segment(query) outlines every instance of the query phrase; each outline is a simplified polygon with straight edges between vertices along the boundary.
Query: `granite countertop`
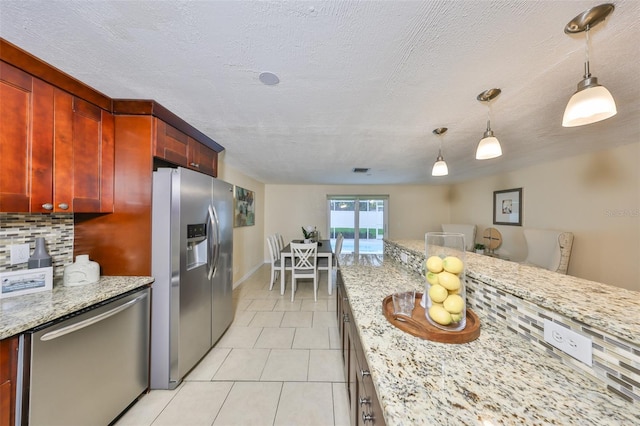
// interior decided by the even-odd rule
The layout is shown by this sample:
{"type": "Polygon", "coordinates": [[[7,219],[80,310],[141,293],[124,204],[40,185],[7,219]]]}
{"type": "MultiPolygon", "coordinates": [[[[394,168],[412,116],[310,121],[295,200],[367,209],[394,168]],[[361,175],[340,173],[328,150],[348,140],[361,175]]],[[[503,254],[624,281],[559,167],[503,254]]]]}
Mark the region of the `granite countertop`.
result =
{"type": "MultiPolygon", "coordinates": [[[[492,286],[548,309],[602,330],[636,344],[640,342],[640,293],[567,275],[558,274],[544,269],[469,252],[466,252],[467,276],[478,279],[492,286]]],[[[390,240],[390,242],[419,255],[425,256],[425,241],[413,240],[390,240]]]]}
{"type": "Polygon", "coordinates": [[[447,344],[428,341],[409,335],[390,324],[382,314],[381,303],[385,296],[404,288],[412,288],[424,292],[424,281],[421,275],[407,270],[381,255],[363,255],[356,259],[351,255],[341,255],[340,269],[366,358],[387,425],[440,424],[473,425],[510,425],[515,424],[538,425],[554,424],[573,425],[595,424],[602,425],[640,424],[640,404],[629,403],[607,392],[604,386],[568,368],[558,360],[536,349],[528,342],[499,324],[489,322],[480,311],[481,333],[477,340],[464,344],[447,344]]]}
{"type": "Polygon", "coordinates": [[[7,298],[0,300],[0,339],[7,338],[48,322],[109,299],[150,284],[155,280],[151,277],[143,276],[102,276],[97,283],[74,287],[67,287],[60,283],[55,283],[52,291],[43,292],[7,298]]]}

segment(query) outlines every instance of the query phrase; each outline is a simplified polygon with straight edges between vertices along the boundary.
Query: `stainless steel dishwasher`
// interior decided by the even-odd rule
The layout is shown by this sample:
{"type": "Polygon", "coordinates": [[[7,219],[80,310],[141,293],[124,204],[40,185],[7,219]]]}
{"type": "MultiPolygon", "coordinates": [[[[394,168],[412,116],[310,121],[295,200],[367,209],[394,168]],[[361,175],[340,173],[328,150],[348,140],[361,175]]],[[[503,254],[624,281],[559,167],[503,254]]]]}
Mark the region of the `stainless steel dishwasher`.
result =
{"type": "Polygon", "coordinates": [[[145,288],[52,322],[23,334],[22,396],[21,425],[66,425],[106,425],[110,423],[148,388],[149,352],[150,290],[145,288]]]}

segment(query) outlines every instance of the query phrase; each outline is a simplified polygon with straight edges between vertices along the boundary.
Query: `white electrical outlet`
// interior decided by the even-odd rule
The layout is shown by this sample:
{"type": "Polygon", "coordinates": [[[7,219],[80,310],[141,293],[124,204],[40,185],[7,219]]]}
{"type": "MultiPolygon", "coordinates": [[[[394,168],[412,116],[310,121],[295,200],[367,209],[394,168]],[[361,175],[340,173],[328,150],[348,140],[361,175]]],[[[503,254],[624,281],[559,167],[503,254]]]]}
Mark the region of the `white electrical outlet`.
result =
{"type": "Polygon", "coordinates": [[[401,261],[404,263],[407,263],[408,261],[408,255],[406,253],[402,252],[400,254],[401,261]]]}
{"type": "Polygon", "coordinates": [[[580,361],[590,366],[592,365],[592,340],[572,330],[551,321],[544,319],[544,337],[545,341],[580,361]]]}
{"type": "Polygon", "coordinates": [[[30,255],[30,251],[29,244],[16,244],[10,246],[10,264],[13,265],[28,262],[30,255]]]}

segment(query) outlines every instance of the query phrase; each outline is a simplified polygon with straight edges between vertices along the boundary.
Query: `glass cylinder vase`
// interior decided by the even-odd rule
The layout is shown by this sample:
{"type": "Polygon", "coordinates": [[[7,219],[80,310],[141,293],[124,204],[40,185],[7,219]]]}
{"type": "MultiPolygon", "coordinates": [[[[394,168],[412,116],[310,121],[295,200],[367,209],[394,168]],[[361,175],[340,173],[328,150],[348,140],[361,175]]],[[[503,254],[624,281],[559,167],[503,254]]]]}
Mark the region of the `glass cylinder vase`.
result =
{"type": "Polygon", "coordinates": [[[429,232],[425,234],[426,257],[425,268],[426,287],[425,292],[426,301],[425,308],[426,319],[437,328],[449,331],[459,331],[464,329],[466,325],[466,262],[464,234],[458,233],[429,232]]]}

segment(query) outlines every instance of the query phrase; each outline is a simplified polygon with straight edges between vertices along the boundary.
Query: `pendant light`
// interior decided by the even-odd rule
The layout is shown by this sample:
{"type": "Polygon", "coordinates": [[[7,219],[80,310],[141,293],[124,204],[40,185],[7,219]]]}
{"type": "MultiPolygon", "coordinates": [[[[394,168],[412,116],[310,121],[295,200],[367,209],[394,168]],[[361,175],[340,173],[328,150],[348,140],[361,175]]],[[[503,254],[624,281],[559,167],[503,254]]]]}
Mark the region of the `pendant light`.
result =
{"type": "MultiPolygon", "coordinates": [[[[477,147],[476,154],[476,159],[481,160],[496,158],[502,155],[501,145],[491,129],[490,122],[489,109],[487,121],[487,128],[482,138],[477,147]]],[[[488,103],[495,98],[501,93],[501,89],[497,88],[489,89],[481,93],[477,96],[477,100],[479,101],[488,103]]]]}
{"type": "Polygon", "coordinates": [[[596,77],[592,77],[589,67],[589,30],[605,19],[614,9],[614,4],[603,4],[587,10],[570,21],[565,27],[564,32],[568,34],[586,32],[585,63],[585,71],[583,79],[577,84],[577,90],[570,99],[565,110],[562,123],[562,127],[572,127],[585,125],[601,121],[616,115],[617,111],[615,102],[610,92],[603,86],[599,85],[596,77]]]}
{"type": "MultiPolygon", "coordinates": [[[[444,176],[448,175],[448,167],[442,155],[442,138],[440,138],[440,144],[439,153],[435,162],[432,169],[432,176],[444,176]]],[[[443,127],[444,128],[438,128],[433,130],[433,133],[439,136],[444,135],[448,129],[443,127]]]]}

